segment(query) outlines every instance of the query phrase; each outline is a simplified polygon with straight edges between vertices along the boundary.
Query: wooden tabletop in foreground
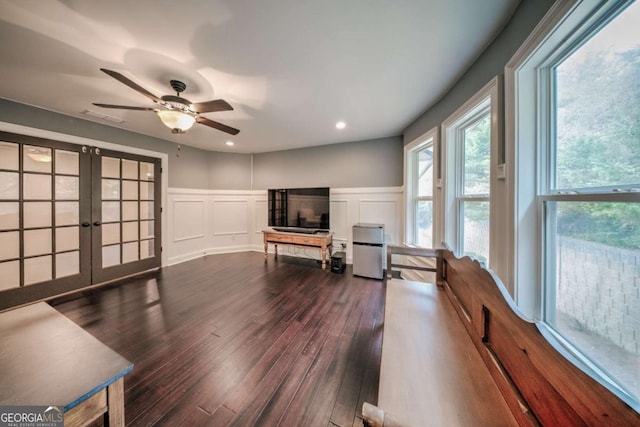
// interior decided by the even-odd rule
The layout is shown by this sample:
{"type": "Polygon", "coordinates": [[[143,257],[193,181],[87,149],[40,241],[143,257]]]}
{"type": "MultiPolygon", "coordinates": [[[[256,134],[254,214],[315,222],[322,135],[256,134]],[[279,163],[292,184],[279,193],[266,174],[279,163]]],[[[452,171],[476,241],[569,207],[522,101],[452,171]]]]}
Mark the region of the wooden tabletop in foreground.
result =
{"type": "Polygon", "coordinates": [[[9,311],[0,314],[0,405],[47,405],[64,407],[65,412],[69,410],[130,372],[134,365],[115,352],[46,303],[38,303],[9,311]]]}

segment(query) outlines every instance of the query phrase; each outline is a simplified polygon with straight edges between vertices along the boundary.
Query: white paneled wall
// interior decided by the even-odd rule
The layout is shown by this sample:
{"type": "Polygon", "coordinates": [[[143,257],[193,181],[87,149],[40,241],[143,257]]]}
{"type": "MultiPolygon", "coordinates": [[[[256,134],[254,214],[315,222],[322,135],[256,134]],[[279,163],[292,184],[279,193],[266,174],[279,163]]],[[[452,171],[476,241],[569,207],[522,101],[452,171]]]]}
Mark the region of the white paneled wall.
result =
{"type": "MultiPolygon", "coordinates": [[[[263,251],[262,230],[268,227],[267,191],[201,190],[170,188],[168,194],[168,263],[173,264],[210,254],[252,250],[263,251]]],[[[340,250],[342,242],[346,245],[347,259],[351,263],[352,226],[358,222],[381,223],[385,224],[385,239],[387,243],[400,243],[403,217],[403,197],[402,188],[397,187],[379,188],[332,189],[330,210],[331,230],[334,234],[334,252],[340,250]]],[[[288,255],[319,258],[318,251],[284,247],[278,251],[288,255]]]]}
{"type": "Polygon", "coordinates": [[[266,191],[201,190],[170,188],[168,192],[168,208],[169,226],[167,243],[169,265],[214,253],[236,252],[259,249],[260,241],[258,234],[266,225],[266,219],[263,224],[257,220],[262,217],[257,212],[263,210],[262,216],[266,218],[266,191]]]}

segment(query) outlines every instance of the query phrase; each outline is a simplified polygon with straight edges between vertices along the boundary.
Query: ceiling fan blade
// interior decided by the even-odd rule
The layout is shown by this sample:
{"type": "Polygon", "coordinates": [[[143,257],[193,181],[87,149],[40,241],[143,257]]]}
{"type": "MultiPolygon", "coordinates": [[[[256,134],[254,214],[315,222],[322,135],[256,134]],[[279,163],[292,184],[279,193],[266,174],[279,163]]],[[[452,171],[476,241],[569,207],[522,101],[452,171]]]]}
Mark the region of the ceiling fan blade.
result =
{"type": "Polygon", "coordinates": [[[145,96],[149,98],[155,102],[159,102],[160,100],[159,98],[139,85],[118,72],[102,68],[99,69],[111,77],[117,80],[135,90],[145,96]]]}
{"type": "Polygon", "coordinates": [[[202,113],[222,111],[226,111],[233,110],[233,108],[230,104],[220,98],[219,100],[215,100],[204,102],[196,103],[192,104],[192,109],[198,113],[202,113]]]}
{"type": "Polygon", "coordinates": [[[93,105],[98,106],[103,108],[122,109],[130,110],[147,111],[155,111],[155,109],[154,108],[146,107],[128,106],[120,105],[104,104],[98,103],[93,103],[93,105]]]}
{"type": "Polygon", "coordinates": [[[239,130],[228,126],[218,122],[200,116],[196,118],[196,122],[216,129],[230,134],[235,135],[239,133],[239,130]]]}

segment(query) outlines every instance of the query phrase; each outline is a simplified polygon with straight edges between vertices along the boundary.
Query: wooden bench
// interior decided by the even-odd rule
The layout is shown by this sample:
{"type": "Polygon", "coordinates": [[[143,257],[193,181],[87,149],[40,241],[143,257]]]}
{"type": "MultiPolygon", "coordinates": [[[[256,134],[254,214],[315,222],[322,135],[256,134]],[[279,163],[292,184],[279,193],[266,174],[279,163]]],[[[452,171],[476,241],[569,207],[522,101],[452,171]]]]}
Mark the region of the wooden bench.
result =
{"type": "Polygon", "coordinates": [[[433,250],[388,246],[385,311],[378,405],[365,403],[363,407],[363,422],[370,426],[495,426],[499,425],[548,426],[623,426],[640,425],[640,415],[634,409],[583,371],[587,369],[554,342],[543,325],[527,321],[520,313],[498,278],[469,257],[458,258],[449,250],[433,250]],[[425,268],[434,271],[437,285],[391,278],[391,269],[396,267],[426,269],[417,265],[392,263],[392,255],[407,255],[431,258],[436,268],[425,268]]]}

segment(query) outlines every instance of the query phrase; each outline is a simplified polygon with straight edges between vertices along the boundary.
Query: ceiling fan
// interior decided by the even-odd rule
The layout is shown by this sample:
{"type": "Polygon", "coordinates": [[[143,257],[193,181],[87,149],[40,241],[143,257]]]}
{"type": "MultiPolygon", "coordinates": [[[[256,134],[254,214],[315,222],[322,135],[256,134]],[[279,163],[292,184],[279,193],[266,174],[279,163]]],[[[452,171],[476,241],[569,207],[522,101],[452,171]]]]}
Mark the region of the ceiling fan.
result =
{"type": "Polygon", "coordinates": [[[171,80],[170,85],[176,91],[176,95],[166,95],[158,97],[118,72],[101,68],[104,73],[126,85],[152,100],[159,108],[142,107],[94,103],[92,104],[104,108],[121,109],[143,111],[152,111],[157,113],[162,122],[175,133],[184,133],[192,127],[194,123],[199,123],[233,135],[239,134],[239,130],[201,116],[202,113],[233,110],[233,106],[221,99],[197,103],[193,103],[179,95],[186,89],[186,84],[178,80],[171,80]]]}

